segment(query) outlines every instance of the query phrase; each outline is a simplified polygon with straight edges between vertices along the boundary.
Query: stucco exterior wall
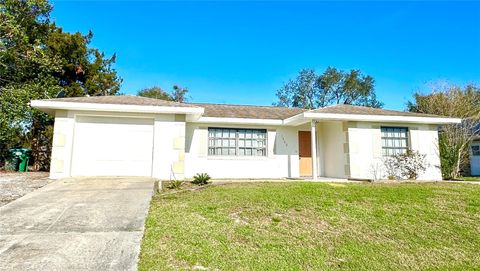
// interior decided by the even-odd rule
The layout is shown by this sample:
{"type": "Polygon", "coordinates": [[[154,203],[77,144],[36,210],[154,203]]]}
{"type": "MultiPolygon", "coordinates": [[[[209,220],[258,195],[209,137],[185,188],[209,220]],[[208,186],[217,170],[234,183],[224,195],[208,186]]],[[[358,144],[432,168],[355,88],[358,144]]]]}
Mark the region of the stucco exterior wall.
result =
{"type": "Polygon", "coordinates": [[[409,144],[411,149],[420,153],[425,154],[428,166],[426,171],[418,177],[419,180],[441,180],[441,175],[440,162],[438,150],[438,133],[435,125],[404,124],[386,123],[375,123],[357,122],[349,125],[348,132],[348,144],[349,152],[350,178],[366,179],[375,179],[386,178],[385,171],[383,167],[382,156],[381,126],[389,126],[408,127],[409,131],[409,144]]]}
{"type": "Polygon", "coordinates": [[[438,142],[438,131],[436,126],[432,125],[419,125],[410,129],[411,143],[412,149],[426,155],[426,158],[428,166],[425,172],[421,175],[419,177],[420,180],[442,180],[440,161],[438,142]]]}
{"type": "Polygon", "coordinates": [[[187,123],[186,131],[185,166],[185,177],[190,178],[196,174],[205,172],[214,178],[270,178],[299,177],[298,135],[299,129],[310,129],[303,127],[258,126],[246,125],[224,125],[218,124],[214,125],[187,123]],[[267,129],[267,157],[262,157],[208,156],[208,126],[212,127],[233,128],[238,128],[267,129]]]}
{"type": "Polygon", "coordinates": [[[185,167],[185,119],[184,115],[156,115],[154,125],[154,140],[153,163],[153,171],[152,176],[159,179],[168,180],[173,179],[182,180],[184,179],[185,167]]]}
{"type": "Polygon", "coordinates": [[[70,176],[71,156],[73,143],[73,139],[74,117],[72,112],[64,111],[56,111],[55,117],[54,132],[53,136],[52,149],[50,171],[50,178],[57,179],[70,176]]]}
{"type": "Polygon", "coordinates": [[[346,139],[346,131],[344,131],[343,123],[339,121],[333,121],[329,122],[321,122],[317,124],[318,136],[319,170],[320,176],[338,178],[347,178],[345,165],[347,164],[346,155],[344,150],[346,139]]]}

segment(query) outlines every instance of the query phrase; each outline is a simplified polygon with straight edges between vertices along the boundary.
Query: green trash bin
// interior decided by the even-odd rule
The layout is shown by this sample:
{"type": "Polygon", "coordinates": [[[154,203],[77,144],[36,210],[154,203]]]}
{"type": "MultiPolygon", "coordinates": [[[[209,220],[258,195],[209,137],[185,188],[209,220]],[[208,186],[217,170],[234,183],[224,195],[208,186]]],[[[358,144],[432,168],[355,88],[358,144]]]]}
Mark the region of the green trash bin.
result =
{"type": "Polygon", "coordinates": [[[19,172],[27,172],[28,170],[28,166],[31,150],[31,149],[22,148],[20,151],[21,153],[19,157],[19,172]]]}
{"type": "Polygon", "coordinates": [[[31,150],[32,149],[22,148],[13,148],[9,150],[10,154],[10,159],[8,160],[8,164],[7,169],[17,171],[24,172],[28,171],[28,164],[30,156],[31,150]]]}
{"type": "Polygon", "coordinates": [[[13,149],[9,149],[9,157],[6,162],[5,169],[11,171],[18,171],[18,169],[20,161],[19,157],[16,153],[20,154],[17,148],[11,148],[13,149]]]}

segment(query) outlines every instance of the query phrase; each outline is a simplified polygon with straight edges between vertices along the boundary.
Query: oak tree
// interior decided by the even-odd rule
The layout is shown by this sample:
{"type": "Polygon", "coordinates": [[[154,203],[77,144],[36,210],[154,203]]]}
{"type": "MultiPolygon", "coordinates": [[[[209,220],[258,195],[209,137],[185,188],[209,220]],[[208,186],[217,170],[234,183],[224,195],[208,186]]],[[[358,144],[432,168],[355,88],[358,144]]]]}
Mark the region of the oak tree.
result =
{"type": "Polygon", "coordinates": [[[276,94],[278,101],[273,105],[289,107],[297,107],[311,109],[322,107],[335,104],[348,104],[372,107],[381,107],[384,105],[377,100],[374,88],[374,80],[371,76],[362,74],[359,70],[351,70],[347,72],[336,68],[328,67],[323,73],[319,75],[312,69],[302,69],[299,73],[296,78],[290,80],[279,89],[276,94]]]}

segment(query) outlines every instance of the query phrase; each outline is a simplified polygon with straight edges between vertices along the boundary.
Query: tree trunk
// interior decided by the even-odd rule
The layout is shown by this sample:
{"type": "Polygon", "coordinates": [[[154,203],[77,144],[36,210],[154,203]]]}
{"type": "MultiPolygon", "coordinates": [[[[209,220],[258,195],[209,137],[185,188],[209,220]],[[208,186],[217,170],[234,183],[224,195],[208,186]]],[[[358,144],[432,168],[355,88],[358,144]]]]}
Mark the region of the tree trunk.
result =
{"type": "Polygon", "coordinates": [[[460,174],[462,163],[464,156],[464,151],[467,145],[464,142],[460,147],[458,151],[458,155],[456,163],[455,170],[453,178],[455,179],[459,177],[460,175],[460,174]]]}
{"type": "Polygon", "coordinates": [[[39,115],[43,113],[38,113],[33,116],[31,131],[32,137],[32,154],[33,164],[34,170],[41,171],[48,171],[50,167],[51,144],[52,132],[51,134],[52,129],[49,118],[42,115],[39,115]]]}
{"type": "Polygon", "coordinates": [[[456,163],[455,170],[452,175],[453,179],[457,179],[459,175],[460,171],[461,159],[461,150],[460,152],[459,150],[458,155],[456,163]]]}

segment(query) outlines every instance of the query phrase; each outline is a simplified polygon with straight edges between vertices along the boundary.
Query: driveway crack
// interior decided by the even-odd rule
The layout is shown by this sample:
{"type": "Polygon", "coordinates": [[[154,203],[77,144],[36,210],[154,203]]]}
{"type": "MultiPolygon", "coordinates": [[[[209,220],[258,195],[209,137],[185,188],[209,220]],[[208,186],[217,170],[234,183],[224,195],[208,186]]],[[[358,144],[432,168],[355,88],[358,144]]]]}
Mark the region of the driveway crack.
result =
{"type": "Polygon", "coordinates": [[[65,207],[63,211],[60,214],[47,228],[44,232],[48,232],[51,228],[52,227],[55,225],[70,207],[68,206],[66,207],[65,207]]]}

